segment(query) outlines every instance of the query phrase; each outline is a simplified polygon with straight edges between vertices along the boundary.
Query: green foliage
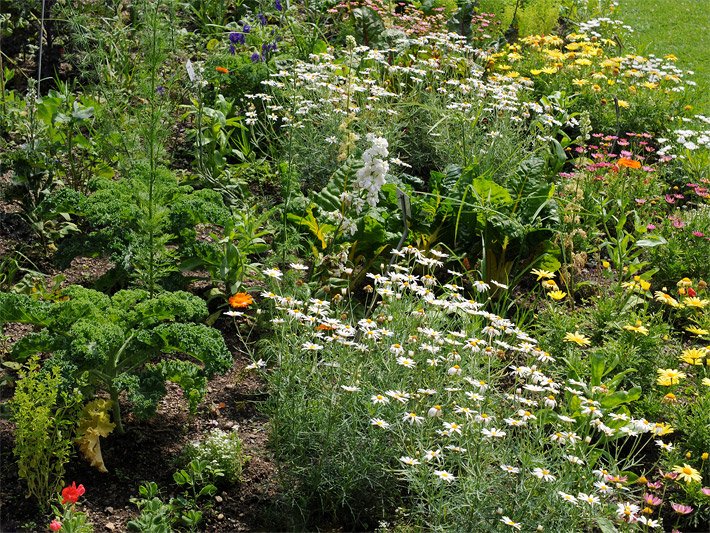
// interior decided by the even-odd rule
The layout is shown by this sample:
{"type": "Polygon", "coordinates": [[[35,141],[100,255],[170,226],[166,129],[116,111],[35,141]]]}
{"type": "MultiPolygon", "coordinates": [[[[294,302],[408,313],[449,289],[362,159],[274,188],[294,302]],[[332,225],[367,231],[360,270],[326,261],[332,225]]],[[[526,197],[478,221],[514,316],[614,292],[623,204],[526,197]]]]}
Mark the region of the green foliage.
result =
{"type": "Polygon", "coordinates": [[[159,490],[157,484],[153,482],[148,482],[140,486],[139,490],[140,498],[132,499],[141,512],[138,518],[128,522],[128,529],[134,531],[156,533],[165,533],[173,531],[182,526],[187,528],[191,531],[197,531],[203,517],[203,510],[210,502],[201,501],[214,495],[217,489],[210,481],[212,473],[207,462],[194,458],[186,467],[175,472],[173,478],[176,484],[184,490],[180,495],[166,502],[160,498],[159,490]]]}
{"type": "Polygon", "coordinates": [[[173,530],[171,526],[173,519],[172,515],[173,509],[172,504],[163,502],[159,496],[159,488],[155,482],[147,482],[139,487],[140,498],[132,498],[132,502],[136,504],[140,512],[139,517],[128,522],[127,526],[130,531],[157,533],[171,533],[173,530]]]}
{"type": "Polygon", "coordinates": [[[63,389],[59,368],[40,369],[39,358],[34,355],[19,372],[19,378],[16,383],[14,396],[10,402],[15,429],[15,445],[13,451],[18,461],[18,474],[27,484],[29,495],[35,498],[38,505],[42,511],[48,510],[52,498],[62,486],[66,464],[70,458],[73,441],[73,432],[81,401],[81,394],[75,389],[63,389]]]}
{"type": "Polygon", "coordinates": [[[152,188],[152,204],[149,200],[149,168],[138,165],[133,173],[121,180],[98,179],[93,183],[94,192],[86,197],[75,199],[74,209],[82,222],[91,228],[84,237],[68,241],[61,251],[65,261],[75,254],[108,253],[116,265],[117,270],[138,280],[142,286],[149,287],[151,278],[155,284],[177,270],[176,263],[196,255],[199,247],[196,227],[202,224],[225,224],[228,220],[228,212],[219,193],[208,189],[194,190],[190,185],[180,185],[173,173],[164,168],[158,168],[155,173],[152,188]]]}
{"type": "Polygon", "coordinates": [[[269,245],[265,239],[272,235],[267,225],[275,210],[268,210],[256,216],[248,207],[244,206],[227,219],[221,236],[214,234],[210,235],[213,242],[201,246],[196,249],[194,258],[183,264],[183,268],[193,268],[198,266],[207,270],[217,290],[211,295],[226,298],[241,291],[244,280],[248,277],[257,279],[260,275],[260,263],[254,259],[269,250],[269,245]]]}
{"type": "Polygon", "coordinates": [[[61,300],[53,303],[39,301],[24,295],[0,293],[0,321],[30,323],[40,327],[38,331],[29,334],[13,346],[10,357],[22,361],[39,352],[53,353],[47,365],[60,369],[70,385],[81,379],[87,379],[90,395],[100,389],[110,393],[113,404],[114,424],[122,431],[118,399],[121,391],[126,390],[134,412],[140,416],[148,416],[154,412],[157,402],[165,393],[164,381],[173,381],[181,386],[193,412],[205,394],[207,377],[227,371],[231,366],[231,356],[220,333],[198,322],[208,316],[204,300],[184,292],[163,292],[149,299],[149,292],[141,290],[123,290],[110,297],[94,290],[72,286],[63,291],[61,300]],[[179,359],[163,357],[175,353],[179,359]]]}

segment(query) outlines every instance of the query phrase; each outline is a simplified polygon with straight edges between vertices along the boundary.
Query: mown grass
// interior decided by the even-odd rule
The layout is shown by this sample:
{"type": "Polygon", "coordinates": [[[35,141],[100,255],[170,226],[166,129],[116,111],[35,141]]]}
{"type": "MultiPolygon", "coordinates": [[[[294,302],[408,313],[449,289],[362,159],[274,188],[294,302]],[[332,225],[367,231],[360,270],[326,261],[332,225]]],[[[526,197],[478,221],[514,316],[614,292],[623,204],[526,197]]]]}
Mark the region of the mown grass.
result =
{"type": "Polygon", "coordinates": [[[706,0],[621,0],[619,13],[621,18],[635,29],[633,40],[640,53],[660,55],[673,54],[678,57],[678,67],[695,72],[694,81],[698,82],[697,99],[693,104],[697,112],[706,114],[710,113],[710,2],[706,0]]]}

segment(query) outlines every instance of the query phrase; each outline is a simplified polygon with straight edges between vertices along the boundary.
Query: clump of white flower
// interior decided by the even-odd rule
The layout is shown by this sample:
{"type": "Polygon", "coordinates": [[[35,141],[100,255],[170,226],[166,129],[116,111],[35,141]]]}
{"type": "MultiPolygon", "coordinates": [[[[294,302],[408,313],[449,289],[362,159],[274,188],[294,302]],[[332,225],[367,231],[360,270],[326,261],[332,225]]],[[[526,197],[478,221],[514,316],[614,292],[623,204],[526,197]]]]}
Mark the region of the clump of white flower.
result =
{"type": "Polygon", "coordinates": [[[242,443],[236,428],[228,432],[218,429],[213,429],[204,439],[187,444],[184,454],[188,461],[198,459],[207,463],[207,470],[215,482],[218,477],[228,483],[235,483],[241,480],[243,464],[249,459],[243,455],[242,443]]]}
{"type": "Polygon", "coordinates": [[[357,171],[357,181],[354,186],[358,189],[366,191],[368,204],[372,207],[377,206],[379,192],[385,181],[385,177],[389,169],[389,164],[387,160],[389,154],[388,149],[388,142],[385,138],[376,136],[373,134],[368,134],[367,139],[372,145],[362,155],[364,166],[357,171]]]}

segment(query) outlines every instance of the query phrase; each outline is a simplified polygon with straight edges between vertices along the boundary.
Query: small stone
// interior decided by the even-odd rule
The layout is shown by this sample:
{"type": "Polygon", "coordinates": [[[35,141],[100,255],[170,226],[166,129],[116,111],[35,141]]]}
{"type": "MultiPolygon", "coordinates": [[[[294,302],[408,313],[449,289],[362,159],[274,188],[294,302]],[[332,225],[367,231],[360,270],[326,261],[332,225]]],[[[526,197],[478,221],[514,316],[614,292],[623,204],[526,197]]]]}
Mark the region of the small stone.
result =
{"type": "Polygon", "coordinates": [[[224,514],[221,513],[217,515],[217,519],[219,520],[223,520],[225,518],[224,514]]]}
{"type": "Polygon", "coordinates": [[[112,523],[112,522],[108,522],[105,524],[105,528],[110,531],[114,531],[116,528],[115,524],[112,523]]]}
{"type": "Polygon", "coordinates": [[[115,512],[113,507],[109,507],[111,506],[107,507],[106,507],[105,511],[109,514],[113,514],[115,512]]]}
{"type": "Polygon", "coordinates": [[[218,495],[215,498],[216,502],[218,503],[222,503],[223,501],[223,497],[218,495]]]}

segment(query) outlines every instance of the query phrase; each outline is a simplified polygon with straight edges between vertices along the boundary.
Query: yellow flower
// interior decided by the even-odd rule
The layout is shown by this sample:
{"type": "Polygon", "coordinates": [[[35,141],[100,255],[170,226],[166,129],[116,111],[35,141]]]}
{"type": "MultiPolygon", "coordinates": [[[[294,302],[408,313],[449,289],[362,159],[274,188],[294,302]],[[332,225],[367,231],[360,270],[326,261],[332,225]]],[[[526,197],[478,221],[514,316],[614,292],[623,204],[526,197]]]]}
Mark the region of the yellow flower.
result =
{"type": "MultiPolygon", "coordinates": [[[[650,289],[651,283],[648,281],[643,279],[639,276],[634,276],[633,279],[639,284],[640,288],[644,291],[646,291],[650,289]]],[[[635,168],[640,168],[640,163],[638,167],[634,166],[632,167],[635,168]]]]}
{"type": "Polygon", "coordinates": [[[691,287],[693,283],[691,279],[687,277],[683,278],[677,282],[677,287],[683,287],[688,288],[686,287],[691,287]]]}
{"type": "Polygon", "coordinates": [[[676,61],[678,59],[675,55],[671,54],[668,54],[664,56],[664,60],[665,59],[672,61],[676,61]]]}
{"type": "Polygon", "coordinates": [[[638,333],[646,336],[649,334],[649,330],[645,327],[642,325],[641,321],[637,321],[635,325],[625,325],[623,328],[626,330],[638,333]]]}
{"type": "Polygon", "coordinates": [[[597,84],[595,84],[592,86],[592,90],[595,92],[599,92],[601,91],[601,87],[597,84]]]}
{"type": "Polygon", "coordinates": [[[603,261],[602,262],[602,267],[606,269],[609,269],[611,265],[609,261],[605,260],[603,261]]]}
{"type": "Polygon", "coordinates": [[[548,294],[549,297],[556,301],[562,300],[568,294],[564,292],[559,290],[553,290],[555,291],[550,291],[548,294]]]}
{"type": "Polygon", "coordinates": [[[559,288],[555,281],[551,279],[546,279],[541,282],[541,284],[545,290],[558,290],[559,288]]]}
{"type": "Polygon", "coordinates": [[[701,384],[705,386],[710,387],[710,378],[706,378],[708,377],[701,379],[701,384]]]}
{"type": "Polygon", "coordinates": [[[688,297],[683,300],[683,304],[688,307],[692,307],[696,308],[701,309],[710,303],[710,300],[705,299],[701,299],[697,297],[688,297]]]}
{"type": "Polygon", "coordinates": [[[581,66],[587,66],[592,65],[592,61],[588,59],[585,58],[575,59],[574,63],[581,66]]]}
{"type": "Polygon", "coordinates": [[[644,87],[652,90],[657,88],[658,86],[658,84],[657,83],[646,81],[648,82],[644,82],[640,85],[644,86],[644,87]]]}
{"type": "Polygon", "coordinates": [[[591,340],[587,337],[585,335],[581,334],[577,331],[573,333],[566,333],[563,340],[571,343],[575,343],[582,347],[591,345],[591,340]]]}
{"type": "Polygon", "coordinates": [[[707,452],[703,452],[701,455],[701,460],[705,461],[706,459],[707,461],[710,456],[710,454],[707,452]]]}
{"type": "Polygon", "coordinates": [[[653,294],[655,294],[655,299],[660,302],[673,307],[678,308],[683,306],[679,302],[669,295],[661,291],[657,291],[653,294]]]}
{"type": "Polygon", "coordinates": [[[574,78],[572,82],[575,86],[581,87],[589,83],[588,80],[584,79],[578,79],[574,78]]]}
{"type": "Polygon", "coordinates": [[[618,101],[617,99],[618,106],[621,108],[629,108],[630,106],[629,102],[619,99],[618,101]]]}
{"type": "Polygon", "coordinates": [[[682,465],[684,466],[674,466],[673,471],[678,474],[677,478],[687,483],[694,482],[692,481],[698,482],[702,481],[702,477],[699,472],[699,471],[687,464],[682,465]]]}
{"type": "Polygon", "coordinates": [[[558,71],[558,69],[554,67],[546,67],[542,69],[542,72],[546,74],[556,74],[558,71]]]}
{"type": "Polygon", "coordinates": [[[691,365],[702,365],[703,363],[702,359],[706,356],[706,350],[704,349],[691,348],[683,351],[680,357],[681,360],[691,365]]]}
{"type": "Polygon", "coordinates": [[[532,75],[536,76],[542,73],[542,70],[538,69],[531,69],[530,72],[532,75]]]}
{"type": "Polygon", "coordinates": [[[684,329],[689,332],[696,335],[701,336],[710,334],[710,331],[692,326],[689,326],[684,329]]]}
{"type": "Polygon", "coordinates": [[[670,434],[674,432],[674,428],[666,423],[658,422],[654,424],[652,431],[655,436],[664,436],[670,434]]]}
{"type": "Polygon", "coordinates": [[[676,369],[669,369],[657,369],[657,372],[659,375],[657,379],[657,384],[663,386],[669,386],[677,384],[681,381],[680,380],[686,377],[685,373],[676,369]]]}
{"type": "Polygon", "coordinates": [[[539,269],[532,269],[530,273],[537,276],[537,281],[540,281],[542,279],[553,279],[555,276],[555,274],[551,272],[545,270],[539,269]]]}
{"type": "Polygon", "coordinates": [[[672,403],[676,402],[677,399],[675,394],[671,393],[667,393],[663,398],[663,401],[668,403],[672,403]]]}

